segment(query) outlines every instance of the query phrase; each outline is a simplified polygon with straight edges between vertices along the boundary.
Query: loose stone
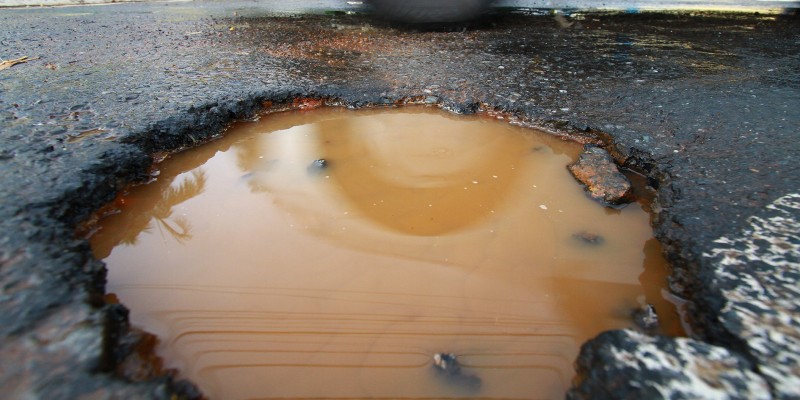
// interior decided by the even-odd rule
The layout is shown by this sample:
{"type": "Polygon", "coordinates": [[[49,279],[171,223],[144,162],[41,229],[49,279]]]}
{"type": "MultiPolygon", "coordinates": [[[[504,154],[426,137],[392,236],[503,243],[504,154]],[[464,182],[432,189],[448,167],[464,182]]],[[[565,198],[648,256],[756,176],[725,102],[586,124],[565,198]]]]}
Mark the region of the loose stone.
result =
{"type": "Polygon", "coordinates": [[[659,326],[659,319],[654,307],[650,304],[647,304],[635,310],[631,313],[636,326],[646,333],[651,334],[657,333],[659,326]]]}
{"type": "Polygon", "coordinates": [[[329,163],[327,160],[323,159],[319,159],[315,160],[308,166],[307,171],[311,174],[315,174],[320,172],[328,168],[329,167],[329,163]]]}
{"type": "Polygon", "coordinates": [[[632,198],[630,181],[621,173],[610,155],[605,150],[593,145],[586,145],[577,162],[568,166],[569,170],[578,181],[585,185],[592,198],[608,205],[618,205],[630,202],[632,198]]]}
{"type": "Polygon", "coordinates": [[[589,245],[597,246],[601,245],[606,241],[603,237],[595,232],[589,231],[582,231],[572,235],[573,238],[581,243],[589,245]]]}
{"type": "Polygon", "coordinates": [[[456,355],[452,353],[436,353],[433,357],[433,365],[438,375],[444,379],[448,384],[452,385],[461,390],[469,392],[477,392],[481,387],[482,381],[478,376],[464,373],[458,360],[456,355]]]}

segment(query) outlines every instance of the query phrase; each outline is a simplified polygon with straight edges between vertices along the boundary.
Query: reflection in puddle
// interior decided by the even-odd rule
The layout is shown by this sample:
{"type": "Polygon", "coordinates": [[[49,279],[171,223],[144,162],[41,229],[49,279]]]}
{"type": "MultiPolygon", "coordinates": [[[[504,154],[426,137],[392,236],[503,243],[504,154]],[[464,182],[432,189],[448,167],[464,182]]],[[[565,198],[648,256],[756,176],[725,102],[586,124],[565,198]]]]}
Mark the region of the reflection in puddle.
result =
{"type": "Polygon", "coordinates": [[[656,305],[667,333],[678,334],[673,311],[660,295],[666,271],[648,224],[648,215],[635,204],[620,211],[606,209],[588,199],[564,167],[578,155],[580,147],[533,131],[477,117],[459,117],[429,109],[353,111],[326,109],[272,115],[257,123],[241,123],[222,140],[172,157],[162,165],[157,181],[132,190],[116,201],[122,212],[102,220],[92,241],[97,257],[106,259],[109,269],[108,289],[132,310],[131,321],[163,339],[159,351],[169,366],[179,368],[212,398],[562,398],[573,376],[572,365],[581,343],[603,330],[632,326],[630,311],[645,301],[656,305]],[[455,354],[459,370],[445,373],[433,367],[433,354],[455,354]]]}

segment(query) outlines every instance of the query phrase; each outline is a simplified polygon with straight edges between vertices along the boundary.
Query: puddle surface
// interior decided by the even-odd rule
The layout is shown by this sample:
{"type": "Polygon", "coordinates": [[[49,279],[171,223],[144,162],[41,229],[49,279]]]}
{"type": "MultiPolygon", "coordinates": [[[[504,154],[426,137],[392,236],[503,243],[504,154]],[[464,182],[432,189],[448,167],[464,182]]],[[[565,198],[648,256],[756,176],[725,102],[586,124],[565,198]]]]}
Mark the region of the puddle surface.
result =
{"type": "Polygon", "coordinates": [[[606,329],[632,327],[631,310],[646,302],[655,304],[667,334],[678,333],[674,312],[659,295],[667,271],[644,211],[636,203],[621,210],[609,210],[590,200],[564,167],[577,157],[581,147],[538,132],[479,117],[453,116],[435,109],[361,110],[326,109],[269,115],[260,122],[241,123],[220,141],[174,156],[162,164],[157,181],[128,191],[115,202],[122,212],[103,219],[91,241],[97,257],[109,264],[108,289],[132,310],[131,322],[161,337],[159,352],[168,366],[178,368],[214,399],[445,398],[524,399],[562,398],[574,374],[572,366],[581,343],[606,329]],[[434,369],[432,356],[437,353],[455,353],[461,370],[452,374],[434,369]]]}

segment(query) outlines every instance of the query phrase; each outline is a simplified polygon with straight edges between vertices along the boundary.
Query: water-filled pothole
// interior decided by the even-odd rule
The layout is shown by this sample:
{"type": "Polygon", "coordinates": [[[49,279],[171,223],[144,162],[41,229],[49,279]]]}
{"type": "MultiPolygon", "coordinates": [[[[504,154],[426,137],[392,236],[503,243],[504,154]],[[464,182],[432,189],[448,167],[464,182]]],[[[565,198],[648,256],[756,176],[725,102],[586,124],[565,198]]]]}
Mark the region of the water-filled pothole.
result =
{"type": "Polygon", "coordinates": [[[656,304],[665,334],[679,332],[674,312],[659,295],[667,270],[643,210],[637,203],[616,211],[590,200],[565,168],[580,153],[580,146],[534,131],[479,117],[454,116],[432,109],[366,110],[330,109],[270,115],[259,122],[241,122],[221,140],[174,156],[160,165],[156,181],[130,190],[115,202],[121,212],[103,219],[91,241],[97,257],[105,260],[109,270],[107,289],[131,309],[132,322],[162,338],[158,353],[215,399],[274,398],[562,398],[574,374],[572,366],[581,343],[604,330],[632,326],[631,311],[646,303],[656,304]],[[455,353],[461,370],[443,373],[433,366],[433,355],[455,353]]]}

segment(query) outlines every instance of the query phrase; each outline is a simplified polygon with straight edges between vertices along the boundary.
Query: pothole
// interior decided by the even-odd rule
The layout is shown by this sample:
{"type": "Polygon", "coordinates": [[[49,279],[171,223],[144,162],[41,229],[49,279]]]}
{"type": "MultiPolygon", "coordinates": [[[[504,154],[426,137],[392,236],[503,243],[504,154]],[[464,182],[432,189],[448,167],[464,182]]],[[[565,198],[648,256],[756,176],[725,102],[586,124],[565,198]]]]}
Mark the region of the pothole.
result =
{"type": "Polygon", "coordinates": [[[96,256],[108,263],[108,291],[131,309],[131,322],[160,337],[158,351],[168,367],[176,368],[213,399],[282,398],[562,398],[574,375],[573,363],[583,342],[604,330],[634,326],[632,314],[647,304],[655,305],[664,335],[681,333],[674,309],[660,295],[668,273],[642,207],[635,203],[621,209],[605,208],[589,198],[565,167],[579,155],[580,147],[540,132],[474,116],[456,116],[428,108],[354,111],[327,107],[319,110],[273,114],[257,122],[240,122],[221,140],[170,157],[160,165],[156,181],[128,190],[114,204],[120,212],[102,219],[91,240],[96,256]]]}

